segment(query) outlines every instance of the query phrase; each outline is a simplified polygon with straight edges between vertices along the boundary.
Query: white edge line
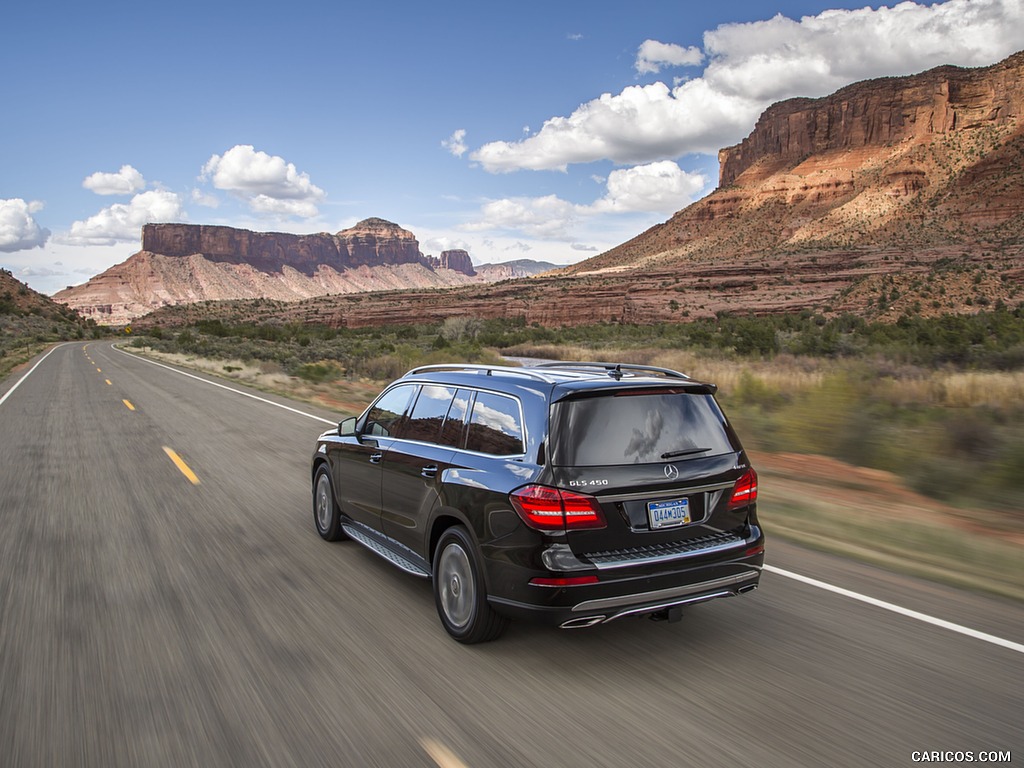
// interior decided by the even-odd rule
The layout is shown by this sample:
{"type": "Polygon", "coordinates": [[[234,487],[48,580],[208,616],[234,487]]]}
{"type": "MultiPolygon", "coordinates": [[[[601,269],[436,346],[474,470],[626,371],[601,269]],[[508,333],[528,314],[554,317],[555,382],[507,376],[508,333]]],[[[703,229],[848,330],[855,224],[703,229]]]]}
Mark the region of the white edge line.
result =
{"type": "Polygon", "coordinates": [[[0,405],[2,405],[7,399],[28,377],[33,372],[34,372],[51,353],[64,344],[60,344],[52,348],[44,354],[42,358],[41,358],[0,398],[0,405]]]}
{"type": "Polygon", "coordinates": [[[196,380],[234,393],[243,396],[274,406],[305,417],[336,426],[338,422],[316,416],[288,406],[212,381],[138,355],[133,354],[114,346],[113,348],[121,353],[131,357],[196,380]]]}
{"type": "Polygon", "coordinates": [[[1024,644],[1014,642],[925,614],[855,592],[815,579],[768,565],[763,565],[764,570],[831,592],[920,621],[1024,654],[1024,644]]]}

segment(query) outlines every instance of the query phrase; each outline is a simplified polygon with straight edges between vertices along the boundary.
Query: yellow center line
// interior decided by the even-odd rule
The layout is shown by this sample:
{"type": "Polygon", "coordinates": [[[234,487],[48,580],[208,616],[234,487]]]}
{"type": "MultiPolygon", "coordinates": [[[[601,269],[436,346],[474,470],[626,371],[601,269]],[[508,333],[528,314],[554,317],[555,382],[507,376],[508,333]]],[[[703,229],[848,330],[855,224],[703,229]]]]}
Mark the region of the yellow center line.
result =
{"type": "Polygon", "coordinates": [[[198,485],[200,482],[199,478],[194,473],[175,451],[168,447],[164,446],[163,450],[185,477],[194,485],[198,485]]]}
{"type": "Polygon", "coordinates": [[[112,383],[110,379],[107,379],[105,380],[107,385],[112,385],[112,383]]]}
{"type": "Polygon", "coordinates": [[[96,368],[97,372],[102,372],[100,368],[98,367],[96,368]]]}
{"type": "Polygon", "coordinates": [[[466,768],[466,764],[462,761],[447,747],[434,739],[426,738],[421,738],[420,743],[422,747],[440,768],[466,768]]]}
{"type": "Polygon", "coordinates": [[[128,409],[132,411],[136,410],[134,405],[129,401],[129,400],[125,399],[122,401],[128,409]]]}

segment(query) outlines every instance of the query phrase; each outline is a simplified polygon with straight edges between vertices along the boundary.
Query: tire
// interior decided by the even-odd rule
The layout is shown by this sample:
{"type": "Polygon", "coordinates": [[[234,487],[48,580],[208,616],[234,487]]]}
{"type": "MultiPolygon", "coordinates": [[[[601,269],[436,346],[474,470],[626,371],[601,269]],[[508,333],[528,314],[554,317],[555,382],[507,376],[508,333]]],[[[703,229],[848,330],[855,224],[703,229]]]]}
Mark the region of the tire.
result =
{"type": "Polygon", "coordinates": [[[490,641],[500,636],[508,625],[508,619],[496,613],[489,604],[476,550],[468,532],[463,526],[453,526],[443,533],[435,548],[433,562],[433,588],[437,610],[443,626],[451,637],[462,644],[472,644],[490,641]]]}
{"type": "Polygon", "coordinates": [[[335,500],[328,464],[321,464],[314,475],[313,486],[313,513],[314,523],[319,534],[326,541],[336,541],[347,538],[341,527],[340,511],[335,500]]]}

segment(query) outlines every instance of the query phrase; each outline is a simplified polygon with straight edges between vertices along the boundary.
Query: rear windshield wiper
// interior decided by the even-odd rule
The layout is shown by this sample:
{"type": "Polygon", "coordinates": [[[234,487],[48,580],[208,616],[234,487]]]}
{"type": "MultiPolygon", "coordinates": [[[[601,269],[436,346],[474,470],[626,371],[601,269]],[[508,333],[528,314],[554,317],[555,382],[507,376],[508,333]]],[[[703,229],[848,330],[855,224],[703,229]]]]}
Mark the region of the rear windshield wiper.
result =
{"type": "Polygon", "coordinates": [[[667,452],[660,455],[660,459],[665,459],[674,458],[682,456],[706,452],[711,450],[711,448],[691,448],[689,449],[685,449],[667,452]]]}

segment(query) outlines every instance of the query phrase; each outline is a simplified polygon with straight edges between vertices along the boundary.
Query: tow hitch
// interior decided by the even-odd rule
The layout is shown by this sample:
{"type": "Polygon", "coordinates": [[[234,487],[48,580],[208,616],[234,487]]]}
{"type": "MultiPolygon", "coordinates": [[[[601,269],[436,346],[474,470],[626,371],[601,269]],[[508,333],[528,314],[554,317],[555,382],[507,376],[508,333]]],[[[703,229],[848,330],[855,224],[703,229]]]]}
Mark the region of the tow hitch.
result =
{"type": "Polygon", "coordinates": [[[650,619],[654,621],[664,621],[669,623],[673,623],[681,621],[683,613],[681,606],[672,606],[650,614],[650,619]]]}

